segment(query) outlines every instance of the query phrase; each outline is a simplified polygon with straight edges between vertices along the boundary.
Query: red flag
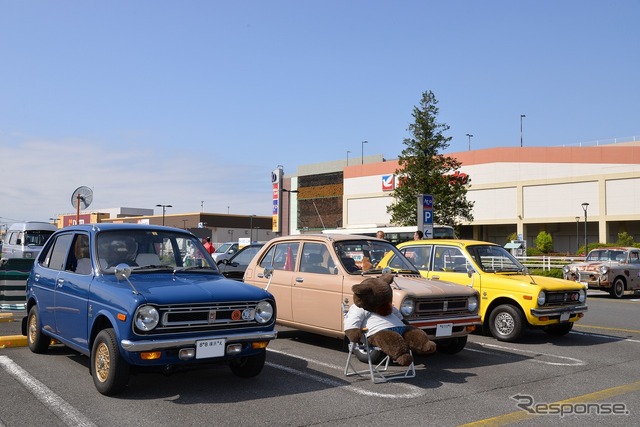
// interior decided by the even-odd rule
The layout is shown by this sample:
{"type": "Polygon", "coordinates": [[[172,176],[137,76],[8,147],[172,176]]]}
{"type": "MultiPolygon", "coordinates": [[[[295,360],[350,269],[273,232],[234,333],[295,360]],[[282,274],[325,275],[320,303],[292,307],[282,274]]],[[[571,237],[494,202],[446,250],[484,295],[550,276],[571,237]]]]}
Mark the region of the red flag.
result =
{"type": "Polygon", "coordinates": [[[292,259],[292,253],[290,245],[287,250],[287,253],[285,261],[283,268],[284,270],[291,271],[293,270],[292,259]]]}

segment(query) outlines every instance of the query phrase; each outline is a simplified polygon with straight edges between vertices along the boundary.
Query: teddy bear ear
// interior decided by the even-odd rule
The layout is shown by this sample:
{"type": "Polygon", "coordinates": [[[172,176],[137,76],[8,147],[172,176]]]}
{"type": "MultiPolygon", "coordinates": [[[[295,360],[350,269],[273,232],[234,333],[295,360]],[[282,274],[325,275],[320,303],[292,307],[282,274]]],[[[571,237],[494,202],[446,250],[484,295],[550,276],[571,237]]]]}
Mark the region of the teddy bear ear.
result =
{"type": "Polygon", "coordinates": [[[359,284],[356,284],[352,286],[352,292],[356,295],[361,296],[365,295],[369,295],[373,293],[373,290],[369,284],[365,281],[359,284]]]}
{"type": "Polygon", "coordinates": [[[381,276],[380,277],[381,280],[390,285],[393,281],[395,276],[392,274],[388,273],[381,276]]]}

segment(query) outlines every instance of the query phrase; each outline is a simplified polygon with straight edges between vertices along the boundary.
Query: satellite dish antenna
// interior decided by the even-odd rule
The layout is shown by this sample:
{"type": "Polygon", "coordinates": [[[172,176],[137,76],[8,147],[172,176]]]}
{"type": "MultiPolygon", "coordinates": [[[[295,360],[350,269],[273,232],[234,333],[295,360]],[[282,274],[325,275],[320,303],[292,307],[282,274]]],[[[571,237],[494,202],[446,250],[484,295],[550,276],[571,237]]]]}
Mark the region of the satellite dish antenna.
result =
{"type": "Polygon", "coordinates": [[[90,188],[85,186],[81,186],[76,189],[73,193],[71,197],[71,203],[74,208],[76,208],[76,224],[79,224],[79,213],[81,208],[85,209],[89,207],[92,201],[93,197],[93,192],[90,188]]]}

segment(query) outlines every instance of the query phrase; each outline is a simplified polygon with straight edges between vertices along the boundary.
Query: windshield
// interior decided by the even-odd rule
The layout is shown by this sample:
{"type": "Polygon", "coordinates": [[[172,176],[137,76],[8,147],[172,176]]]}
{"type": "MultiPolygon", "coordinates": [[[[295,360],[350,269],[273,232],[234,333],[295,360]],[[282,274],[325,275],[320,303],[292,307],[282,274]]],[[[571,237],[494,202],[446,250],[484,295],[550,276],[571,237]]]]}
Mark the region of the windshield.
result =
{"type": "Polygon", "coordinates": [[[595,250],[590,252],[586,260],[587,262],[600,261],[623,261],[626,257],[624,251],[618,250],[608,250],[595,250]]]}
{"type": "Polygon", "coordinates": [[[44,230],[30,230],[24,232],[25,238],[25,245],[43,246],[49,237],[52,235],[54,231],[44,230]]]}
{"type": "Polygon", "coordinates": [[[360,274],[364,272],[379,270],[378,264],[389,251],[393,252],[395,261],[393,269],[415,271],[415,267],[392,245],[387,242],[364,240],[350,240],[346,241],[335,242],[334,246],[336,253],[340,256],[340,261],[346,270],[351,274],[360,274]]]}
{"type": "Polygon", "coordinates": [[[230,243],[224,243],[217,249],[216,249],[214,253],[224,253],[233,245],[230,243]]]}
{"type": "Polygon", "coordinates": [[[478,266],[485,272],[522,272],[525,268],[520,262],[501,246],[489,245],[477,245],[466,248],[478,266]]]}
{"type": "Polygon", "coordinates": [[[101,270],[111,274],[119,263],[125,263],[132,267],[132,272],[163,268],[174,270],[190,268],[197,269],[217,269],[210,256],[199,240],[190,234],[167,231],[145,230],[119,230],[100,232],[97,237],[97,254],[101,270]]]}

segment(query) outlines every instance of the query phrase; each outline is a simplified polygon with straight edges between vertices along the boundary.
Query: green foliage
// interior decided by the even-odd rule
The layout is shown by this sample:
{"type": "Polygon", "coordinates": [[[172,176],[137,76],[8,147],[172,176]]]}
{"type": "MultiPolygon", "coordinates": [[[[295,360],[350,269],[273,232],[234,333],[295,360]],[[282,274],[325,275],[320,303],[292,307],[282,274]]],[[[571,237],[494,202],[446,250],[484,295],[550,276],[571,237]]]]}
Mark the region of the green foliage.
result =
{"type": "Polygon", "coordinates": [[[506,239],[506,242],[504,243],[509,243],[513,240],[518,240],[518,236],[516,232],[509,234],[506,239]]]}
{"type": "Polygon", "coordinates": [[[466,200],[467,186],[471,179],[462,179],[452,174],[462,166],[455,158],[437,154],[448,147],[451,138],[443,135],[450,127],[435,121],[439,111],[435,96],[431,91],[423,92],[420,107],[414,107],[412,115],[416,121],[407,128],[412,136],[404,139],[403,143],[406,147],[398,158],[399,168],[396,172],[399,178],[399,184],[393,194],[395,202],[386,209],[391,215],[391,222],[398,225],[408,226],[417,224],[417,196],[421,194],[432,194],[434,201],[434,223],[447,224],[456,227],[462,223],[473,221],[472,209],[474,203],[466,200]]]}
{"type": "Polygon", "coordinates": [[[550,277],[558,278],[562,279],[563,277],[562,269],[558,268],[553,268],[549,270],[537,269],[529,269],[530,274],[534,275],[550,277]]]}
{"type": "Polygon", "coordinates": [[[553,249],[553,239],[551,235],[545,231],[540,231],[535,241],[535,245],[538,250],[544,254],[550,253],[553,249]]]}
{"type": "Polygon", "coordinates": [[[622,246],[626,246],[630,247],[634,245],[634,240],[633,236],[631,236],[626,232],[621,232],[623,233],[618,233],[618,239],[616,243],[617,245],[622,246]]]}

